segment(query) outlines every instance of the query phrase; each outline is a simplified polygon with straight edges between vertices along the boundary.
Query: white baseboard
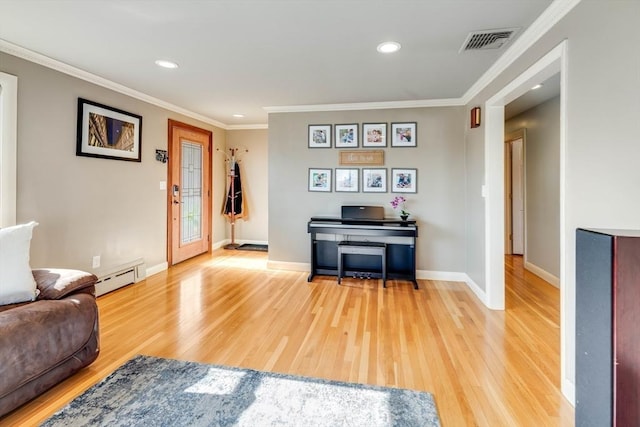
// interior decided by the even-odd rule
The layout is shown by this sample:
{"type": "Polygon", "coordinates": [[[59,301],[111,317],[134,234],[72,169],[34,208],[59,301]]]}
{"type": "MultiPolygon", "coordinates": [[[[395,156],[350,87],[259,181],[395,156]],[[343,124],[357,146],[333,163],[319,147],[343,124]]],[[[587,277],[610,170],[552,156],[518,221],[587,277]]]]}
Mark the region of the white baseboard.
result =
{"type": "Polygon", "coordinates": [[[488,306],[487,299],[485,291],[480,288],[466,273],[419,270],[415,273],[418,279],[445,281],[464,282],[469,287],[479,300],[486,306],[488,306]]]}
{"type": "Polygon", "coordinates": [[[451,272],[435,271],[423,270],[416,270],[416,278],[426,280],[450,281],[461,282],[466,282],[466,274],[463,273],[451,272]]]}
{"type": "Polygon", "coordinates": [[[274,270],[282,270],[304,272],[310,272],[311,268],[310,264],[308,263],[287,262],[283,261],[278,261],[269,260],[267,263],[267,268],[274,270]]]}
{"type": "Polygon", "coordinates": [[[560,288],[560,282],[559,278],[530,262],[526,261],[524,264],[525,269],[526,269],[533,273],[537,275],[557,288],[560,288]]]}
{"type": "MultiPolygon", "coordinates": [[[[236,243],[239,244],[253,244],[268,245],[268,241],[256,240],[255,240],[236,239],[236,243]]],[[[231,243],[231,239],[225,239],[220,241],[212,243],[212,250],[215,250],[223,247],[226,245],[231,243]]]]}
{"type": "Polygon", "coordinates": [[[561,390],[562,393],[569,402],[575,407],[575,385],[567,379],[563,379],[562,381],[561,390]]]}
{"type": "Polygon", "coordinates": [[[486,292],[479,287],[467,274],[464,274],[465,278],[464,281],[467,285],[481,302],[487,307],[489,307],[486,292]]]}
{"type": "Polygon", "coordinates": [[[155,274],[159,273],[168,269],[168,262],[164,262],[150,267],[146,269],[146,278],[147,278],[155,274]]]}
{"type": "Polygon", "coordinates": [[[230,239],[225,239],[217,242],[213,242],[212,245],[211,249],[214,250],[221,248],[227,244],[231,243],[230,239]]]}

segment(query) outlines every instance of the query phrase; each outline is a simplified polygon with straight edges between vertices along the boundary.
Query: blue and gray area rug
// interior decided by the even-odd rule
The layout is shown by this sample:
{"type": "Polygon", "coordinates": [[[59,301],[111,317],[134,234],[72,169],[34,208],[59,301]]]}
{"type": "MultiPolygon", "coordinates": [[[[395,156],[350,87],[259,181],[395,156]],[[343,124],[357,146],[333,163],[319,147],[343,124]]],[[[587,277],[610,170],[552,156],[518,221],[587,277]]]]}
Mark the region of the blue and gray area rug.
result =
{"type": "Polygon", "coordinates": [[[390,426],[440,426],[435,403],[430,393],[316,379],[143,356],[136,356],[105,379],[91,388],[45,422],[43,426],[247,426],[255,427],[278,426],[361,426],[365,427],[390,426]]]}

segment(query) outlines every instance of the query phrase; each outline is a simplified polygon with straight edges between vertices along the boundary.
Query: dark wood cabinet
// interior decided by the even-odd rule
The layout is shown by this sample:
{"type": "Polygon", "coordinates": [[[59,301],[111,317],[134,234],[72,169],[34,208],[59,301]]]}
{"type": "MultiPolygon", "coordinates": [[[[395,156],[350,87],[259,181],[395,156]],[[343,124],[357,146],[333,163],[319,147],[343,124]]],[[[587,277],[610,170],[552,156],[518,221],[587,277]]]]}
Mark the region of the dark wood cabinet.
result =
{"type": "Polygon", "coordinates": [[[576,236],[576,399],[575,426],[640,426],[640,231],[624,230],[598,230],[578,229],[576,236]]]}

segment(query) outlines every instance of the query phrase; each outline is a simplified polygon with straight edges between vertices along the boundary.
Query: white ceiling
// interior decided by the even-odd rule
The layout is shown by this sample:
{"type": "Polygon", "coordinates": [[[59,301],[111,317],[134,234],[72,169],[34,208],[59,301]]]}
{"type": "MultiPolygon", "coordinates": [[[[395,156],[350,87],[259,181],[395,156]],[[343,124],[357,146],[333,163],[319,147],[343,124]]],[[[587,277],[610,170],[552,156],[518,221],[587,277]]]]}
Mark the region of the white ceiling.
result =
{"type": "Polygon", "coordinates": [[[460,99],[503,53],[505,49],[458,53],[469,31],[519,27],[516,38],[551,4],[549,0],[185,0],[0,0],[0,39],[230,126],[267,123],[266,106],[378,103],[396,101],[460,99]],[[385,40],[396,40],[403,48],[395,54],[385,55],[376,52],[376,45],[385,40]],[[174,70],[162,69],[153,64],[158,58],[176,61],[181,66],[174,70]],[[246,114],[240,120],[231,116],[235,113],[246,114]]]}
{"type": "Polygon", "coordinates": [[[509,119],[535,106],[560,95],[561,83],[560,73],[557,73],[546,80],[542,82],[542,87],[530,90],[521,96],[505,106],[505,119],[509,119]]]}

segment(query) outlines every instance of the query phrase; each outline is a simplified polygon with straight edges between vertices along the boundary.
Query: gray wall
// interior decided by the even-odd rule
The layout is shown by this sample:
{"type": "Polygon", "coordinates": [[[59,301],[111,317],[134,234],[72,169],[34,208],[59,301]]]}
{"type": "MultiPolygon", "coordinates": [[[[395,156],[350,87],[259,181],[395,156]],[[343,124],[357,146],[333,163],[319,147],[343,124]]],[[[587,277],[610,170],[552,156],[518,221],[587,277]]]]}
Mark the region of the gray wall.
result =
{"type": "Polygon", "coordinates": [[[241,241],[268,242],[268,202],[269,198],[268,189],[268,130],[237,130],[227,131],[227,148],[239,148],[242,152],[239,154],[245,204],[248,214],[247,218],[241,219],[236,222],[236,240],[241,241]]]}
{"type": "MultiPolygon", "coordinates": [[[[56,71],[0,52],[0,70],[18,76],[17,222],[36,220],[40,225],[34,231],[31,250],[32,266],[49,266],[77,268],[91,271],[92,255],[101,255],[102,269],[143,257],[149,268],[166,262],[166,192],[159,190],[159,182],[167,179],[167,166],[155,160],[155,149],[167,149],[167,120],[171,118],[213,131],[214,146],[225,149],[225,131],[56,71]],[[142,129],[142,163],[82,157],[75,156],[77,103],[78,96],[143,116],[142,129]]],[[[223,162],[213,157],[213,241],[226,239],[226,232],[220,211],[225,184],[223,162]]]]}
{"type": "Polygon", "coordinates": [[[560,119],[560,97],[558,96],[512,118],[505,123],[505,134],[521,129],[526,129],[525,163],[526,177],[526,238],[525,260],[557,278],[560,276],[560,119]]]}
{"type": "MultiPolygon", "coordinates": [[[[567,70],[566,128],[565,215],[564,225],[566,248],[560,259],[565,271],[562,294],[562,324],[565,353],[563,361],[563,384],[575,384],[575,229],[580,227],[625,228],[640,229],[640,197],[638,197],[640,146],[637,142],[636,118],[640,116],[640,57],[637,53],[637,47],[640,43],[640,27],[637,23],[640,12],[640,2],[631,0],[605,1],[583,0],[570,12],[468,104],[467,108],[482,104],[562,41],[568,39],[567,70]]],[[[484,163],[484,134],[480,128],[467,132],[466,138],[467,192],[467,273],[481,288],[485,289],[484,202],[479,193],[484,181],[484,168],[477,167],[484,163]]]]}
{"type": "Polygon", "coordinates": [[[321,193],[308,191],[308,168],[337,168],[340,149],[308,149],[308,125],[356,123],[360,124],[368,122],[417,122],[417,148],[385,148],[385,166],[390,177],[391,168],[418,168],[417,194],[405,194],[408,200],[407,209],[420,224],[417,253],[417,269],[450,272],[464,272],[464,254],[465,240],[464,219],[464,127],[466,123],[465,109],[458,107],[405,109],[306,113],[278,113],[269,115],[269,227],[270,261],[310,263],[309,236],[306,231],[306,224],[310,217],[324,215],[339,216],[342,204],[363,204],[384,206],[387,217],[399,217],[389,203],[396,193],[321,193]]]}

